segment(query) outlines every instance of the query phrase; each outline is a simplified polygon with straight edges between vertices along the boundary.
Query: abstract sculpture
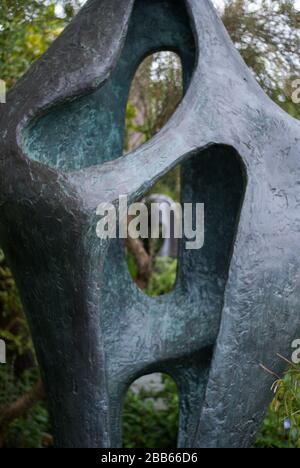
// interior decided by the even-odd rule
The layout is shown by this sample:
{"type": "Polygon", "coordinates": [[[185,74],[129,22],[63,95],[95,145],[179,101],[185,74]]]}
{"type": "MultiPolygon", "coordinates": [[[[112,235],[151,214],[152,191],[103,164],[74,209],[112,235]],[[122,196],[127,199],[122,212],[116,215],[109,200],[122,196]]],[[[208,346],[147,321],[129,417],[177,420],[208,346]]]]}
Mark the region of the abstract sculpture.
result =
{"type": "Polygon", "coordinates": [[[177,383],[180,395],[179,447],[249,447],[253,442],[271,398],[272,377],[262,369],[262,365],[280,374],[286,366],[276,353],[289,357],[292,342],[300,333],[299,303],[300,299],[300,124],[282,111],[261,90],[235,49],[209,0],[89,0],[72,23],[8,95],[6,104],[1,105],[0,202],[0,240],[16,279],[29,320],[49,402],[57,447],[121,447],[122,402],[129,385],[138,377],[155,371],[169,373],[177,383]],[[158,298],[146,297],[134,284],[129,275],[121,239],[101,241],[96,237],[96,206],[103,201],[113,202],[125,193],[131,201],[139,199],[166,173],[180,163],[182,170],[182,201],[206,203],[206,241],[203,249],[194,252],[181,249],[177,284],[172,294],[158,298]],[[153,51],[175,50],[182,59],[186,94],[181,105],[163,130],[150,142],[126,157],[122,157],[126,103],[132,79],[141,60],[153,51]]]}

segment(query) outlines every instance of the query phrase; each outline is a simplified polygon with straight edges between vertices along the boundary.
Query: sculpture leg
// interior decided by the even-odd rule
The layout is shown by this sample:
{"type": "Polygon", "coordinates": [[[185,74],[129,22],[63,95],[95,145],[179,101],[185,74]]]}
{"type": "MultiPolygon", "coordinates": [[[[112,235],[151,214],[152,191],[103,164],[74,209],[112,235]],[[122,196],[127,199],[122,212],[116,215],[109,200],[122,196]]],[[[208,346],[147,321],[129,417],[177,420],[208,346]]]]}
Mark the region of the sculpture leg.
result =
{"type": "Polygon", "coordinates": [[[37,210],[28,210],[24,208],[17,213],[7,209],[19,222],[1,227],[10,231],[1,237],[8,240],[3,246],[17,282],[29,322],[46,390],[54,430],[55,444],[60,447],[109,447],[110,441],[109,412],[106,385],[105,364],[100,323],[99,286],[101,279],[101,255],[99,243],[87,242],[84,238],[84,230],[81,225],[82,215],[73,208],[66,211],[57,206],[52,214],[49,205],[43,214],[37,210]]]}
{"type": "Polygon", "coordinates": [[[178,448],[193,448],[192,442],[196,434],[203,403],[205,398],[205,394],[211,359],[211,353],[209,350],[205,350],[195,356],[188,362],[181,366],[179,364],[175,372],[180,398],[180,415],[178,441],[178,448]]]}

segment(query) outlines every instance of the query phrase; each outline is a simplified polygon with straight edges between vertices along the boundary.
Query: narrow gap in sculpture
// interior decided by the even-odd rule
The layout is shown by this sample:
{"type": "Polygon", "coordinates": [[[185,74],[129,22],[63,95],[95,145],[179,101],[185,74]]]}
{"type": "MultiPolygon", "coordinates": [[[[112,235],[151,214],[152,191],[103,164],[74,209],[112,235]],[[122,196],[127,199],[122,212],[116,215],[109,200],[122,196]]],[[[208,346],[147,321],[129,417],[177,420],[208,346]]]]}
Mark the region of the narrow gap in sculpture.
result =
{"type": "Polygon", "coordinates": [[[177,386],[174,380],[166,374],[156,373],[142,377],[134,382],[127,393],[123,414],[123,444],[125,448],[176,448],[177,444],[179,417],[179,399],[177,386]]]}
{"type": "MultiPolygon", "coordinates": [[[[173,203],[180,203],[181,181],[179,166],[160,180],[141,201],[146,205],[148,212],[148,222],[149,230],[147,238],[133,239],[129,237],[126,243],[126,251],[129,269],[131,276],[136,283],[148,296],[159,296],[171,292],[174,288],[177,276],[178,240],[175,235],[179,222],[173,209],[173,203]],[[154,216],[159,216],[158,236],[152,229],[154,216]]],[[[138,68],[132,84],[127,106],[124,152],[126,154],[135,150],[150,139],[161,130],[176,110],[183,96],[183,73],[181,60],[176,53],[169,51],[155,53],[147,57],[138,68]]]]}

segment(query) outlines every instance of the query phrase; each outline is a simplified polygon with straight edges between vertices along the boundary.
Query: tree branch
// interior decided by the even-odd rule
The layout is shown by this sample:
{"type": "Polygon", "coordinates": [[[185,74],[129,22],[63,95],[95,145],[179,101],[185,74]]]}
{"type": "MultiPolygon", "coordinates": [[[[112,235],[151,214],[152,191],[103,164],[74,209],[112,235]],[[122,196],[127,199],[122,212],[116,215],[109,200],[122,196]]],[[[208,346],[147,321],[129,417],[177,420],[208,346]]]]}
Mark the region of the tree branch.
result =
{"type": "Polygon", "coordinates": [[[27,412],[39,401],[44,398],[44,392],[43,385],[40,379],[32,388],[29,392],[21,396],[20,398],[10,405],[1,409],[0,412],[0,448],[2,448],[4,444],[4,433],[7,427],[16,419],[22,416],[27,412]]]}
{"type": "Polygon", "coordinates": [[[137,266],[138,274],[136,281],[139,286],[143,289],[147,287],[151,273],[151,268],[152,260],[146,251],[141,240],[128,237],[126,240],[126,246],[133,255],[137,266]]]}

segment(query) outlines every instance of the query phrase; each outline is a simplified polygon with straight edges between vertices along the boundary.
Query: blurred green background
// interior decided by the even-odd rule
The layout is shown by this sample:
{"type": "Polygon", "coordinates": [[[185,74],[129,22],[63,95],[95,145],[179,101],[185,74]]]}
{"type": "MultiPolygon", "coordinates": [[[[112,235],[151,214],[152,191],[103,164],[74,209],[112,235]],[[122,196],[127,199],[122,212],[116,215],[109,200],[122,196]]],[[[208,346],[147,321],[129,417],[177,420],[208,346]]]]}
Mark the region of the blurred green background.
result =
{"type": "MultiPolygon", "coordinates": [[[[0,338],[6,341],[8,349],[8,364],[0,366],[0,448],[52,447],[53,443],[48,412],[30,335],[14,281],[3,254],[0,249],[0,338]]],[[[300,14],[296,1],[240,0],[215,0],[225,25],[238,49],[262,86],[272,99],[295,118],[300,118],[300,106],[292,102],[292,82],[300,76],[299,52],[300,40],[300,14]]],[[[14,85],[17,80],[47,48],[73,17],[84,2],[79,0],[70,1],[2,0],[0,7],[0,78],[6,82],[8,89],[14,85]]],[[[182,97],[182,80],[181,65],[177,56],[170,52],[164,52],[147,58],[140,67],[134,80],[129,98],[126,119],[126,139],[124,143],[124,155],[149,139],[162,128],[175,110],[182,97]]],[[[178,426],[178,396],[175,383],[167,376],[162,376],[160,385],[156,388],[136,387],[128,392],[124,410],[124,443],[126,447],[175,448],[178,426]]],[[[271,448],[300,448],[300,367],[290,363],[290,369],[282,380],[274,375],[274,400],[269,410],[256,443],[256,447],[271,448]]],[[[127,247],[128,266],[133,279],[146,294],[157,296],[170,292],[176,280],[176,259],[158,257],[159,245],[146,245],[129,241],[127,247]]],[[[176,170],[169,174],[153,189],[152,193],[164,194],[175,200],[180,200],[180,171],[176,170]]]]}

